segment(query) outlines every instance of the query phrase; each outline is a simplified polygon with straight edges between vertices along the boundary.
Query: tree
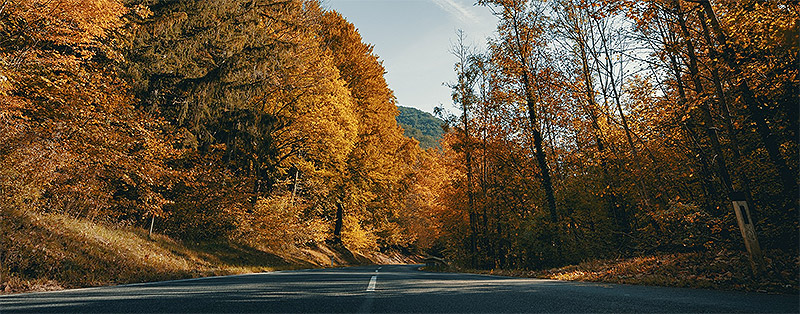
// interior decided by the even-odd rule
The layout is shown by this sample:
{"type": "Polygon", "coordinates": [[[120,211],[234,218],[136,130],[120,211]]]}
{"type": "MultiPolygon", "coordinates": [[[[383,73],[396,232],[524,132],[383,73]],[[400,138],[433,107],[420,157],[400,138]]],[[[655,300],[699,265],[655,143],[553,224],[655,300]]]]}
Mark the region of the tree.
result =
{"type": "Polygon", "coordinates": [[[412,162],[416,147],[409,139],[404,137],[396,119],[398,113],[393,94],[383,77],[385,71],[370,45],[363,43],[355,27],[336,12],[323,12],[319,17],[322,26],[318,31],[321,35],[323,44],[333,57],[334,62],[353,99],[353,108],[359,127],[353,150],[348,154],[346,165],[336,182],[338,186],[331,192],[336,211],[334,238],[341,239],[345,221],[345,210],[349,208],[349,214],[362,224],[348,227],[357,232],[373,230],[383,245],[401,245],[410,242],[403,240],[398,223],[402,191],[408,187],[412,162]]]}
{"type": "Polygon", "coordinates": [[[480,1],[499,17],[498,34],[487,42],[490,59],[474,55],[469,62],[473,67],[456,67],[458,77],[480,80],[479,89],[457,89],[462,116],[448,119],[452,129],[445,135],[439,163],[447,166],[452,174],[441,186],[438,201],[453,211],[452,218],[440,220],[442,242],[453,248],[450,254],[463,263],[482,268],[503,267],[539,268],[578,260],[623,252],[672,252],[741,249],[741,242],[726,192],[749,189],[759,209],[756,220],[770,247],[786,249],[785,243],[796,243],[797,222],[785,215],[796,212],[797,197],[785,193],[796,189],[797,180],[784,175],[797,169],[781,160],[796,155],[796,114],[786,101],[791,98],[796,103],[797,90],[792,77],[796,76],[797,36],[788,30],[795,26],[793,4],[750,1],[642,1],[564,0],[548,6],[539,1],[480,1]],[[535,211],[543,204],[547,212],[535,211]]]}
{"type": "Polygon", "coordinates": [[[51,210],[91,218],[105,216],[134,220],[160,213],[167,200],[159,193],[170,185],[170,173],[160,160],[171,153],[158,129],[162,121],[134,110],[127,85],[120,79],[114,68],[120,62],[118,49],[107,41],[123,23],[121,16],[128,10],[118,1],[82,0],[78,1],[44,1],[4,2],[0,9],[0,72],[0,111],[2,135],[0,171],[3,177],[3,205],[29,210],[51,210]]]}
{"type": "MultiPolygon", "coordinates": [[[[557,15],[555,25],[560,36],[565,41],[566,49],[571,52],[577,67],[578,78],[576,84],[582,90],[575,93],[584,97],[577,104],[589,119],[597,151],[597,158],[600,162],[600,167],[603,174],[603,184],[606,188],[601,194],[603,198],[607,198],[608,211],[615,221],[620,236],[629,233],[631,228],[627,211],[623,203],[619,201],[616,190],[618,185],[612,178],[612,166],[609,162],[615,147],[607,147],[611,144],[604,134],[612,131],[603,129],[600,125],[607,125],[610,116],[607,112],[607,108],[603,108],[598,102],[597,81],[601,81],[600,87],[606,107],[609,99],[616,104],[629,145],[635,154],[635,149],[627,121],[621,106],[616,79],[616,73],[614,73],[611,53],[608,49],[608,39],[605,35],[607,25],[604,25],[607,12],[593,8],[604,5],[598,2],[582,3],[576,3],[572,1],[562,1],[553,8],[557,15]],[[606,94],[606,87],[612,91],[612,95],[606,94]],[[608,85],[602,83],[604,78],[608,81],[608,85]]],[[[566,72],[573,72],[569,68],[566,72]]]]}
{"type": "Polygon", "coordinates": [[[452,98],[455,104],[459,105],[461,110],[460,125],[460,129],[462,137],[460,145],[464,155],[464,166],[466,170],[466,191],[468,202],[467,207],[470,230],[470,254],[472,258],[472,266],[477,265],[478,235],[478,213],[475,204],[474,185],[473,162],[473,136],[470,132],[470,112],[475,105],[476,101],[476,96],[474,92],[477,76],[471,63],[475,53],[464,43],[465,37],[463,31],[459,30],[457,34],[457,41],[452,48],[451,52],[458,60],[455,66],[455,70],[457,74],[457,83],[449,85],[452,90],[452,98]]]}
{"type": "Polygon", "coordinates": [[[498,5],[500,10],[494,13],[501,19],[498,28],[502,40],[495,46],[499,49],[496,55],[506,58],[502,64],[508,74],[517,76],[520,92],[526,104],[537,164],[541,174],[541,179],[552,224],[558,223],[558,216],[553,186],[544,146],[539,114],[540,110],[537,105],[542,106],[541,83],[538,78],[546,74],[547,70],[540,68],[545,61],[537,49],[542,49],[546,42],[543,32],[544,6],[529,5],[528,1],[508,0],[501,1],[478,1],[484,5],[498,5]]]}

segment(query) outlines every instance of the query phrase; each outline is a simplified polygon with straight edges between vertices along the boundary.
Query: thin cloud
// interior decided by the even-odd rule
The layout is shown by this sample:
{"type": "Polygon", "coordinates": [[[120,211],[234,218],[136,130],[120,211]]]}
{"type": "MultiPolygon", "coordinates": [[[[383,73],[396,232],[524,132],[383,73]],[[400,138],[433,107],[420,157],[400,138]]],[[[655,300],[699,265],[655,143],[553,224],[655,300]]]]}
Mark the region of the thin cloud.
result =
{"type": "Polygon", "coordinates": [[[460,3],[456,0],[433,0],[431,1],[441,8],[461,21],[466,23],[473,22],[477,21],[478,17],[467,8],[460,3]]]}

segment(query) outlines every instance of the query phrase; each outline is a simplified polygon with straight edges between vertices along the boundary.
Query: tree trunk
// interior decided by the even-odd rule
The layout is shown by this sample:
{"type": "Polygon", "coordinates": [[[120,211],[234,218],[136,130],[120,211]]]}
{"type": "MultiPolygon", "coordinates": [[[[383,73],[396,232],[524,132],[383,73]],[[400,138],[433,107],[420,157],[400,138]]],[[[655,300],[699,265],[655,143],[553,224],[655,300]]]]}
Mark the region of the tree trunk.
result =
{"type": "Polygon", "coordinates": [[[471,56],[463,42],[464,38],[463,32],[459,32],[458,43],[453,52],[459,60],[458,84],[455,87],[455,95],[461,97],[453,99],[461,104],[462,114],[461,118],[463,129],[463,146],[465,157],[465,166],[467,173],[467,186],[468,208],[470,232],[470,248],[471,262],[473,267],[477,267],[478,235],[478,214],[475,205],[475,199],[473,187],[474,176],[472,165],[472,144],[469,125],[469,109],[471,105],[473,93],[471,82],[466,79],[470,73],[468,67],[469,60],[471,56]]]}
{"type": "Polygon", "coordinates": [[[300,173],[299,169],[296,169],[295,172],[294,180],[293,185],[291,197],[291,206],[294,206],[296,194],[298,186],[299,174],[300,173]]]}
{"type": "Polygon", "coordinates": [[[542,182],[550,215],[551,220],[555,225],[558,221],[558,217],[557,210],[551,178],[546,158],[546,154],[543,147],[543,139],[539,127],[535,111],[535,100],[531,90],[531,84],[529,80],[529,76],[526,70],[523,74],[523,80],[527,101],[528,118],[531,125],[531,130],[534,140],[535,156],[542,175],[542,182]]]}
{"type": "MultiPolygon", "coordinates": [[[[699,15],[704,37],[709,47],[709,57],[711,61],[710,69],[712,78],[714,85],[718,103],[722,113],[724,122],[730,141],[731,150],[734,162],[738,165],[742,165],[741,150],[737,133],[733,125],[733,120],[731,116],[725,92],[724,91],[718,68],[718,53],[713,46],[713,42],[710,35],[704,11],[698,11],[699,15]]],[[[741,170],[736,170],[735,173],[748,200],[752,200],[752,196],[749,181],[741,170]]],[[[754,210],[754,204],[750,201],[751,207],[751,214],[754,210]]]]}
{"type": "MultiPolygon", "coordinates": [[[[606,35],[598,19],[597,23],[603,50],[606,58],[606,71],[609,78],[612,91],[612,96],[619,114],[624,132],[632,154],[633,162],[638,168],[641,168],[641,162],[632,136],[632,132],[629,125],[627,117],[621,107],[621,102],[614,73],[614,67],[607,41],[606,35]]],[[[649,196],[641,180],[637,180],[637,185],[641,199],[646,207],[649,207],[649,196]]],[[[623,213],[625,216],[625,223],[628,224],[627,213],[625,213],[623,208],[623,213]]],[[[631,226],[626,225],[627,229],[631,226]]]]}
{"type": "MultiPolygon", "coordinates": [[[[724,187],[728,193],[733,191],[731,179],[717,133],[717,129],[714,124],[710,109],[706,100],[700,100],[698,107],[700,109],[703,126],[710,141],[715,155],[714,158],[720,178],[724,187]]],[[[704,88],[699,74],[697,58],[695,54],[695,51],[679,0],[674,0],[674,4],[680,28],[683,35],[686,48],[689,59],[689,65],[690,75],[693,80],[698,97],[702,98],[705,94],[704,88]]]]}
{"type": "Polygon", "coordinates": [[[528,58],[526,53],[527,47],[522,44],[518,17],[519,12],[512,17],[511,23],[513,23],[515,38],[513,38],[517,45],[521,70],[523,85],[531,131],[534,141],[535,158],[540,169],[542,178],[541,179],[551,220],[554,225],[558,222],[557,208],[554,195],[554,191],[544,148],[542,135],[540,130],[535,108],[535,98],[533,94],[533,83],[530,78],[530,71],[528,63],[528,58]]]}
{"type": "Polygon", "coordinates": [[[599,105],[596,103],[594,85],[592,81],[592,71],[589,66],[589,53],[586,39],[577,20],[573,20],[571,27],[573,28],[576,42],[580,54],[581,68],[581,73],[584,84],[587,106],[584,108],[592,123],[593,133],[596,142],[604,180],[607,187],[605,187],[601,197],[607,200],[609,214],[613,216],[614,221],[619,229],[623,233],[628,233],[630,229],[630,225],[624,207],[620,205],[614,188],[616,184],[612,181],[606,156],[605,157],[606,148],[602,136],[602,132],[598,120],[598,116],[595,110],[599,105]]]}
{"type": "MultiPolygon", "coordinates": [[[[697,140],[692,129],[694,125],[690,126],[688,123],[684,123],[683,127],[686,132],[687,136],[691,143],[694,143],[700,157],[700,163],[702,176],[701,183],[701,187],[704,194],[704,198],[705,202],[704,206],[708,212],[718,212],[712,204],[712,196],[719,195],[711,182],[713,179],[707,160],[708,160],[704,151],[697,140]]],[[[676,55],[677,51],[673,51],[673,53],[669,54],[670,63],[675,77],[678,94],[678,101],[681,108],[685,108],[688,102],[685,89],[682,78],[680,69],[676,55]]]]}
{"type": "Polygon", "coordinates": [[[473,268],[477,266],[477,261],[478,223],[478,214],[475,205],[475,198],[473,188],[473,183],[474,179],[472,165],[472,149],[471,138],[469,134],[468,107],[468,101],[465,96],[462,100],[462,116],[464,132],[464,140],[465,158],[467,174],[468,213],[469,211],[471,238],[471,254],[473,258],[472,263],[473,268]]]}
{"type": "Polygon", "coordinates": [[[794,192],[796,189],[796,176],[789,169],[784,159],[780,154],[779,145],[766,122],[762,106],[766,107],[766,104],[761,104],[743,76],[743,72],[738,61],[734,59],[735,54],[728,40],[727,36],[720,25],[717,19],[710,2],[706,1],[700,1],[702,7],[716,35],[716,39],[723,49],[721,56],[733,72],[734,77],[740,78],[735,85],[737,90],[739,90],[743,99],[744,105],[750,113],[751,119],[755,122],[757,131],[764,145],[773,164],[778,171],[782,187],[782,194],[787,204],[793,207],[797,205],[796,196],[794,192]]]}
{"type": "Polygon", "coordinates": [[[343,222],[344,208],[341,200],[337,200],[335,204],[336,206],[336,216],[334,230],[334,237],[333,239],[334,243],[342,243],[342,234],[343,222]]]}

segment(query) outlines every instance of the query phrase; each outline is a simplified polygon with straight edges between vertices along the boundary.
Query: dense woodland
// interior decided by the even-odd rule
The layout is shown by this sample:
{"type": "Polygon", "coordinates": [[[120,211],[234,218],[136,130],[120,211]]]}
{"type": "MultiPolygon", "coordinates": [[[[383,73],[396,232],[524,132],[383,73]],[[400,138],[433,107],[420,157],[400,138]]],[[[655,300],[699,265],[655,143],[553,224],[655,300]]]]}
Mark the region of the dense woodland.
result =
{"type": "Polygon", "coordinates": [[[715,251],[722,249],[745,250],[730,198],[731,193],[744,194],[752,206],[752,217],[761,246],[775,254],[797,256],[798,242],[798,73],[798,3],[789,1],[695,0],[612,1],[600,0],[558,0],[552,1],[480,0],[499,19],[496,36],[488,39],[485,47],[469,47],[460,33],[452,52],[459,60],[455,67],[458,79],[450,84],[454,102],[461,110],[448,119],[452,128],[443,141],[444,150],[431,174],[450,178],[439,186],[443,236],[438,247],[475,268],[539,268],[634,253],[715,251]]]}
{"type": "Polygon", "coordinates": [[[2,210],[45,211],[112,223],[133,224],[182,239],[196,241],[227,239],[259,245],[288,245],[324,241],[343,244],[354,250],[409,245],[415,241],[416,218],[405,205],[404,192],[410,186],[418,149],[397,124],[394,97],[383,78],[384,68],[352,25],[337,13],[323,10],[316,1],[262,1],[240,0],[137,1],[95,0],[47,1],[4,1],[0,10],[0,117],[0,177],[2,210]]]}
{"type": "Polygon", "coordinates": [[[313,0],[25,0],[0,2],[0,210],[56,213],[107,224],[133,225],[187,241],[224,240],[271,247],[327,242],[357,251],[397,248],[440,255],[466,267],[540,269],[595,258],[666,252],[745,250],[728,195],[743,191],[751,202],[759,241],[766,252],[797,255],[798,243],[798,3],[789,1],[687,0],[620,1],[616,0],[478,0],[498,17],[498,29],[483,47],[469,47],[460,33],[454,47],[456,79],[449,84],[458,113],[449,114],[441,149],[421,150],[418,142],[403,135],[393,94],[383,78],[385,68],[351,23],[313,0]]]}

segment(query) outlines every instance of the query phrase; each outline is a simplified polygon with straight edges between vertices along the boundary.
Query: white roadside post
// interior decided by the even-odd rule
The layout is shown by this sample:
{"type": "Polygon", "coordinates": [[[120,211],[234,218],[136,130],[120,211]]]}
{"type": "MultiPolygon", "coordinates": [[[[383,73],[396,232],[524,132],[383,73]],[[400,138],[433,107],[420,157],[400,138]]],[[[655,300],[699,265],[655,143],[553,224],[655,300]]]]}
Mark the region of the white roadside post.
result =
{"type": "Polygon", "coordinates": [[[152,239],[152,236],[154,224],[155,213],[153,213],[151,217],[150,227],[149,230],[148,239],[152,239]]]}
{"type": "Polygon", "coordinates": [[[762,254],[755,230],[746,195],[741,192],[733,192],[731,195],[731,199],[738,224],[744,240],[745,246],[749,254],[750,261],[754,272],[758,272],[763,267],[762,258],[762,254]]]}

